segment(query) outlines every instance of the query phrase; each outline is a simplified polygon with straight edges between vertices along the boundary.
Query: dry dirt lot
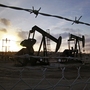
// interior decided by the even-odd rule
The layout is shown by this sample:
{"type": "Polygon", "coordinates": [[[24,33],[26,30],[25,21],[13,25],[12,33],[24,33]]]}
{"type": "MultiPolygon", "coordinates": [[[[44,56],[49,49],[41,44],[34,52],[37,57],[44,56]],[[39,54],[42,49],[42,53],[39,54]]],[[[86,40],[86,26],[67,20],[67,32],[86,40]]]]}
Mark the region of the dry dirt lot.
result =
{"type": "Polygon", "coordinates": [[[82,65],[81,68],[77,68],[76,66],[72,66],[74,65],[65,68],[55,67],[45,66],[47,67],[43,66],[38,66],[30,67],[32,66],[20,67],[14,66],[14,65],[13,61],[6,61],[1,60],[0,63],[0,90],[54,90],[52,89],[57,90],[84,90],[85,87],[85,90],[90,90],[90,66],[89,64],[85,65],[82,65]],[[60,84],[59,86],[56,85],[57,83],[60,84]],[[59,80],[59,83],[58,82],[59,80]]]}

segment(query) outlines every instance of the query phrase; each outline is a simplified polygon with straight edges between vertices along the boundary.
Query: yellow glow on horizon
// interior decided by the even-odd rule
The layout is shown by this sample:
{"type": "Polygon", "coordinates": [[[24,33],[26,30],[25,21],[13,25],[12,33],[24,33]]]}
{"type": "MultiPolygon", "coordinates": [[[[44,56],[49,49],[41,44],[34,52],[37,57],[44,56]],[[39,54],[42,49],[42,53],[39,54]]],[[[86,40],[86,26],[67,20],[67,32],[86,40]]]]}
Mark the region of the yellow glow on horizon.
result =
{"type": "Polygon", "coordinates": [[[19,51],[22,47],[21,45],[20,47],[20,42],[16,42],[20,39],[15,35],[5,34],[3,34],[2,40],[2,44],[4,44],[3,47],[4,50],[2,51],[5,51],[5,47],[7,47],[7,51],[19,51]],[[6,40],[7,40],[7,41],[6,42],[6,40]],[[9,48],[9,49],[8,50],[8,48],[9,48]]]}

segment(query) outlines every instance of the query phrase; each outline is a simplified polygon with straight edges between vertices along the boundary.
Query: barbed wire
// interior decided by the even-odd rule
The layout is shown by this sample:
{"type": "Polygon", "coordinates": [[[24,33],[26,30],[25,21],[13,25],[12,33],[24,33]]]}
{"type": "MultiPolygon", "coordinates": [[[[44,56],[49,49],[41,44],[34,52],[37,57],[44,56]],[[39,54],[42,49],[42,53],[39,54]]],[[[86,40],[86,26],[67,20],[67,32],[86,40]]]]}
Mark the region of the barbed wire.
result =
{"type": "Polygon", "coordinates": [[[35,17],[39,16],[37,15],[39,14],[44,16],[53,17],[66,20],[69,21],[71,21],[73,26],[74,23],[78,24],[82,24],[90,26],[90,24],[89,23],[81,22],[80,20],[82,16],[78,17],[80,18],[78,20],[76,16],[75,19],[76,20],[74,20],[60,16],[54,15],[43,13],[40,12],[41,8],[41,7],[37,10],[33,9],[35,8],[33,6],[32,9],[27,9],[19,7],[9,6],[2,4],[0,4],[0,7],[11,8],[11,9],[22,10],[29,12],[30,12],[30,14],[34,13],[36,16],[35,17]]]}

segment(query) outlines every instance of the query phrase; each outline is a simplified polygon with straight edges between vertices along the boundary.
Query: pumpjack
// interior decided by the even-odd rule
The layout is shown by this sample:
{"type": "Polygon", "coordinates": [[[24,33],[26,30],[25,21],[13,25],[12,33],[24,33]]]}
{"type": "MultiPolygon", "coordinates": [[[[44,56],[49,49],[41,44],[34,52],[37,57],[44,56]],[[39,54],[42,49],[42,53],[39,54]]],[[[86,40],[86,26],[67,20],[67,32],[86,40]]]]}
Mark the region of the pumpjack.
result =
{"type": "Polygon", "coordinates": [[[82,37],[71,34],[69,36],[68,42],[68,46],[69,48],[64,50],[62,54],[62,56],[67,57],[69,57],[68,61],[67,59],[64,59],[64,62],[63,61],[62,59],[63,64],[64,63],[72,63],[78,62],[82,63],[82,54],[80,42],[82,42],[82,47],[84,50],[85,44],[85,38],[83,34],[82,37]],[[69,45],[73,44],[71,43],[74,42],[74,46],[72,47],[69,45]],[[70,58],[71,57],[73,58],[70,58]]]}
{"type": "MultiPolygon", "coordinates": [[[[27,53],[28,54],[27,57],[30,56],[29,59],[27,58],[23,59],[22,61],[20,60],[17,61],[21,64],[21,65],[26,66],[28,63],[33,66],[40,65],[49,65],[49,61],[48,58],[42,58],[42,60],[39,58],[41,57],[37,58],[37,56],[40,56],[40,52],[42,45],[43,47],[43,56],[46,57],[48,56],[47,51],[46,39],[45,39],[46,37],[55,42],[56,44],[55,52],[57,52],[59,49],[61,45],[62,39],[62,38],[60,35],[58,39],[54,37],[37,26],[34,26],[29,32],[28,39],[23,40],[20,44],[21,45],[27,48],[22,48],[21,50],[16,53],[16,55],[25,55],[25,58],[27,53]],[[33,47],[36,42],[36,40],[34,36],[35,36],[35,31],[39,32],[42,36],[42,39],[40,44],[39,49],[36,56],[35,54],[34,56],[34,51],[33,47]],[[30,38],[31,34],[33,34],[32,37],[31,36],[30,38]]],[[[82,42],[82,48],[86,47],[85,46],[85,38],[82,34],[82,37],[71,34],[69,36],[68,42],[68,46],[69,48],[64,50],[62,53],[61,57],[55,57],[61,60],[57,63],[65,63],[63,64],[72,63],[82,63],[82,55],[80,42],[82,42]],[[74,41],[74,45],[72,48],[71,46],[73,40],[74,41]]]]}
{"type": "Polygon", "coordinates": [[[29,61],[27,58],[27,61],[25,57],[25,60],[21,61],[22,60],[18,60],[19,63],[24,66],[28,64],[29,63],[31,63],[29,64],[33,66],[38,65],[49,65],[49,63],[48,59],[44,58],[45,59],[40,60],[40,58],[35,58],[33,46],[36,42],[36,39],[34,39],[35,33],[35,31],[39,32],[42,36],[42,38],[39,48],[38,52],[36,56],[39,56],[40,54],[41,47],[43,46],[43,56],[47,56],[47,51],[46,38],[45,40],[46,37],[50,39],[51,40],[56,43],[56,47],[55,51],[56,53],[59,49],[61,45],[62,39],[61,35],[58,39],[54,37],[40,28],[37,26],[36,26],[32,27],[32,28],[29,32],[28,39],[23,40],[20,44],[21,45],[27,48],[22,48],[21,50],[16,53],[16,55],[22,55],[27,54],[31,56],[29,61]],[[31,38],[30,35],[33,34],[33,35],[31,38]]]}

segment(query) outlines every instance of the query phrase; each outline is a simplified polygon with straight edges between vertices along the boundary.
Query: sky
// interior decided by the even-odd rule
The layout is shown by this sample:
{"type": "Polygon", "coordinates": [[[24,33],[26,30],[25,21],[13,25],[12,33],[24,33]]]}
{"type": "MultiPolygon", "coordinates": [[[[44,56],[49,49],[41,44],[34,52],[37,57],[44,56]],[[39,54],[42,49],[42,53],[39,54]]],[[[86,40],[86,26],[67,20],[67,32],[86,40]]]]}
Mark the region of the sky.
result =
{"type": "MultiPolygon", "coordinates": [[[[62,36],[62,43],[59,51],[63,51],[63,50],[68,48],[68,44],[67,39],[68,41],[69,35],[70,33],[75,35],[80,36],[84,35],[85,37],[85,52],[90,53],[90,26],[89,26],[82,24],[73,24],[72,26],[72,22],[64,20],[65,19],[60,19],[58,18],[45,16],[39,15],[35,19],[35,14],[31,14],[28,12],[22,10],[16,10],[8,8],[0,7],[0,34],[1,32],[0,38],[1,42],[0,50],[2,50],[2,40],[6,39],[6,38],[12,41],[13,41],[12,47],[11,45],[12,51],[21,49],[20,42],[23,40],[28,38],[29,30],[31,30],[33,26],[37,25],[37,26],[46,31],[48,29],[50,30],[50,34],[56,38],[58,39],[59,36],[62,36]],[[14,43],[17,42],[17,44],[14,43]]],[[[77,19],[81,16],[83,17],[79,20],[86,23],[90,23],[90,0],[0,0],[0,4],[4,4],[6,5],[20,7],[28,9],[32,9],[33,6],[35,10],[38,10],[41,6],[41,8],[40,12],[48,14],[56,15],[60,16],[74,20],[75,20],[75,17],[77,17],[77,19]]],[[[35,38],[37,41],[36,45],[34,45],[34,49],[37,50],[38,50],[41,40],[42,35],[40,33],[36,32],[35,34],[35,38]]],[[[54,50],[56,46],[56,43],[52,41],[50,41],[50,44],[51,50],[54,50]]]]}

